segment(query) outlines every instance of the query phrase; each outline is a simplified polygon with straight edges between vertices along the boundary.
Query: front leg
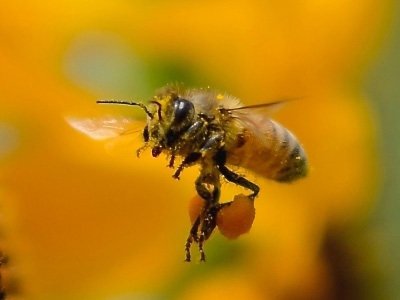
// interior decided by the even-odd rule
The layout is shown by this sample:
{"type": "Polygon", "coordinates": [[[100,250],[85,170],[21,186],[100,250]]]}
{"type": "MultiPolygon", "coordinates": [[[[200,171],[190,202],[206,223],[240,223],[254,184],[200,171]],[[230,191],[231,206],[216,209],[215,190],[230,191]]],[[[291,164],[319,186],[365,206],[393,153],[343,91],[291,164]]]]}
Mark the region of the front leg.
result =
{"type": "Polygon", "coordinates": [[[148,147],[149,137],[149,132],[147,124],[144,128],[142,133],[145,144],[136,151],[136,154],[139,159],[139,157],[141,152],[147,148],[148,147]]]}
{"type": "Polygon", "coordinates": [[[173,176],[173,178],[180,180],[179,179],[180,173],[182,172],[184,168],[196,162],[202,157],[206,156],[209,152],[213,151],[217,151],[221,142],[223,138],[221,134],[217,134],[212,136],[207,140],[205,142],[201,147],[198,152],[194,152],[188,155],[179,166],[173,176]]]}
{"type": "Polygon", "coordinates": [[[173,178],[179,180],[180,173],[182,172],[184,168],[194,163],[202,156],[201,153],[197,152],[193,152],[187,156],[179,166],[173,176],[173,178]]]}
{"type": "Polygon", "coordinates": [[[174,168],[175,156],[175,155],[173,152],[170,158],[170,160],[168,166],[170,168],[174,168]]]}

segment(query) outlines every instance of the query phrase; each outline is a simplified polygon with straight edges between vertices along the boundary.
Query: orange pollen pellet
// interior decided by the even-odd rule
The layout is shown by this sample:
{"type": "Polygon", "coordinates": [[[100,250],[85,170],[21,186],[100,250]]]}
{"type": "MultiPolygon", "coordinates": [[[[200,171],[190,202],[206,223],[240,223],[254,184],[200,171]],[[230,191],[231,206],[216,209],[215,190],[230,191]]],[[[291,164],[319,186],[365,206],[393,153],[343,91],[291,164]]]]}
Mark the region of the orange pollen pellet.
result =
{"type": "Polygon", "coordinates": [[[189,214],[190,220],[192,224],[196,221],[197,218],[201,213],[205,202],[199,195],[195,195],[191,200],[189,204],[189,214]]]}
{"type": "Polygon", "coordinates": [[[216,220],[218,228],[222,235],[229,239],[233,239],[237,238],[241,235],[249,232],[252,226],[255,216],[254,201],[242,194],[240,194],[235,196],[231,204],[225,206],[221,208],[217,215],[217,220],[216,220]]]}

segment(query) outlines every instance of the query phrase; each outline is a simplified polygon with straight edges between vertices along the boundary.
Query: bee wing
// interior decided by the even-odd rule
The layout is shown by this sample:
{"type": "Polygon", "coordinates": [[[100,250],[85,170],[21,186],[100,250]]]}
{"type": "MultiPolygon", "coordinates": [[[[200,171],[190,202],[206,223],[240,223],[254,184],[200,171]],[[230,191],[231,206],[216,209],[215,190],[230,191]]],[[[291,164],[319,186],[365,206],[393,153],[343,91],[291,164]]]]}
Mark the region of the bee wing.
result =
{"type": "Polygon", "coordinates": [[[267,103],[252,105],[246,106],[242,106],[226,109],[234,115],[241,116],[241,115],[256,114],[264,115],[269,116],[274,113],[280,109],[289,101],[295,100],[293,99],[283,99],[285,100],[281,100],[267,103]]]}
{"type": "Polygon", "coordinates": [[[240,126],[248,130],[253,134],[263,143],[267,145],[271,142],[270,137],[270,132],[272,127],[271,122],[274,122],[270,119],[270,115],[278,110],[285,105],[288,100],[279,101],[262,104],[253,105],[249,106],[243,106],[235,108],[228,109],[231,115],[240,126]]]}
{"type": "Polygon", "coordinates": [[[65,119],[71,126],[79,131],[87,135],[93,139],[100,140],[115,138],[119,136],[131,133],[137,132],[137,127],[138,123],[141,124],[144,122],[138,122],[132,119],[124,117],[104,116],[106,117],[92,118],[78,118],[70,117],[65,119]]]}

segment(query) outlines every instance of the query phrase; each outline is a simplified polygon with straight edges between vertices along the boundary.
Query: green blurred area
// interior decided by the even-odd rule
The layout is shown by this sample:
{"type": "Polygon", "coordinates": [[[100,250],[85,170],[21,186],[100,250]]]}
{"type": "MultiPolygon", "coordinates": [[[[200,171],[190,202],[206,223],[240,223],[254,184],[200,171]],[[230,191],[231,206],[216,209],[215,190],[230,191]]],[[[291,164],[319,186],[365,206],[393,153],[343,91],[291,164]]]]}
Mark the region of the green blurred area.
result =
{"type": "Polygon", "coordinates": [[[400,183],[400,77],[400,11],[398,2],[392,25],[378,56],[370,66],[365,83],[364,89],[369,97],[377,119],[378,140],[380,144],[383,179],[382,186],[376,208],[370,221],[371,239],[378,249],[379,262],[386,273],[386,278],[384,286],[389,299],[400,299],[400,183]]]}

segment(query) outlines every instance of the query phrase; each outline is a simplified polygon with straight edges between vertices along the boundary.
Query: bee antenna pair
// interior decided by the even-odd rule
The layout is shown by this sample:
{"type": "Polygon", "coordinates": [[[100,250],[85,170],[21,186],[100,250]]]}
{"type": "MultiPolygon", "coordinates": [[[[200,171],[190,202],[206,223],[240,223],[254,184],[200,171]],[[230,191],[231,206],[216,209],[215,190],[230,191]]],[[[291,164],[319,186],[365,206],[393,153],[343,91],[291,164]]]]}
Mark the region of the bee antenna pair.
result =
{"type": "Polygon", "coordinates": [[[99,100],[95,102],[99,104],[112,104],[125,105],[138,106],[143,109],[148,116],[152,119],[153,118],[153,114],[149,112],[148,108],[142,103],[128,101],[120,100],[99,100]]]}

